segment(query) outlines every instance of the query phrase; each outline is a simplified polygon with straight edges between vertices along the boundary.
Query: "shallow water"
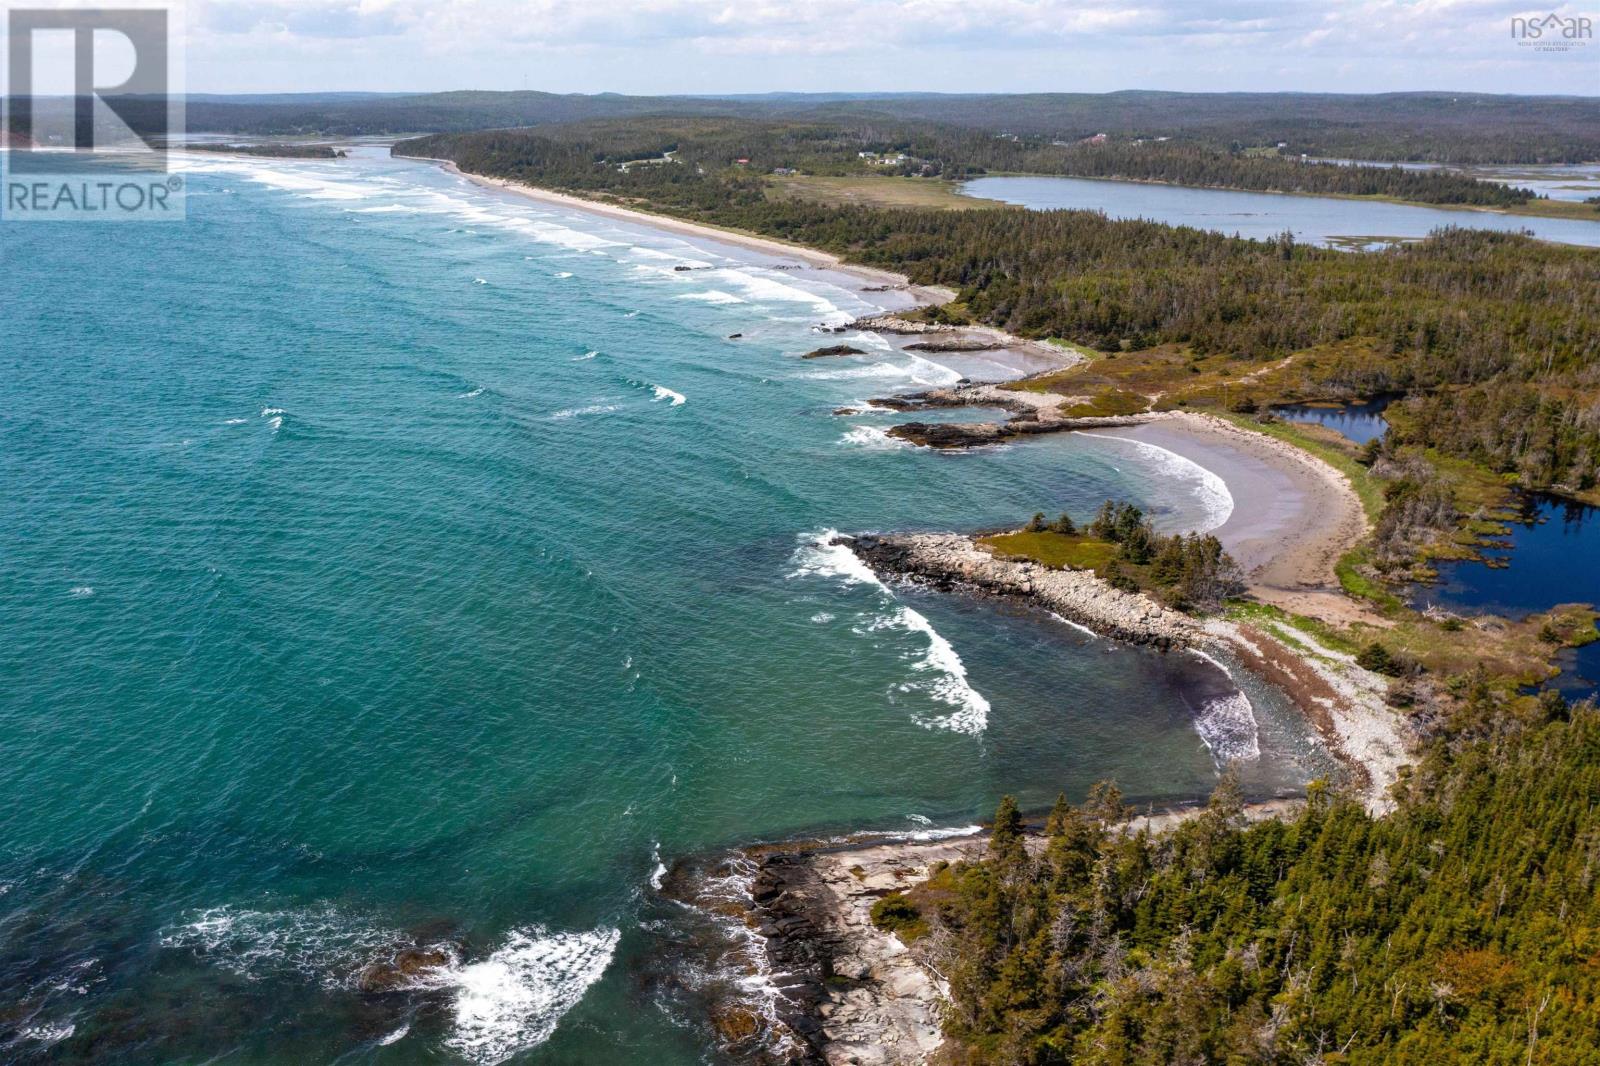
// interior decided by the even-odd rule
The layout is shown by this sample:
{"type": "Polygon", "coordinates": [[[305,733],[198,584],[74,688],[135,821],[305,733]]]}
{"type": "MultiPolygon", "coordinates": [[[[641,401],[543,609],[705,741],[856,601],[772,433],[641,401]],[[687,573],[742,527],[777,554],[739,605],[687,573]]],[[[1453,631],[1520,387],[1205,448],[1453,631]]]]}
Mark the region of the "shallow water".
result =
{"type": "Polygon", "coordinates": [[[1117,219],[1146,219],[1257,239],[1271,239],[1288,229],[1303,243],[1333,245],[1361,238],[1421,238],[1436,229],[1450,226],[1528,232],[1547,241],[1600,247],[1600,221],[1539,218],[1324,197],[1192,188],[1139,182],[1051,177],[984,177],[963,184],[962,193],[1043,210],[1066,208],[1100,210],[1117,219]]]}
{"type": "Polygon", "coordinates": [[[1245,682],[1246,715],[1216,666],[1094,640],[1039,614],[877,585],[824,543],[826,529],[971,528],[1133,497],[1169,529],[1204,525],[1218,506],[1214,485],[1173,459],[1073,434],[961,456],[888,445],[858,430],[894,419],[834,417],[833,408],[961,376],[937,361],[893,352],[825,367],[798,358],[821,342],[812,328],[874,309],[845,279],[478,189],[428,166],[362,153],[343,163],[197,159],[189,172],[189,221],[175,226],[13,226],[0,229],[7,330],[0,429],[0,663],[0,1060],[83,1061],[694,1063],[710,1054],[703,1021],[650,987],[647,953],[672,936],[649,885],[663,862],[732,843],[824,830],[970,824],[1009,790],[1033,806],[1111,776],[1134,798],[1204,796],[1224,756],[1239,755],[1252,793],[1293,790],[1320,768],[1303,729],[1273,695],[1245,682]],[[408,990],[375,997],[354,989],[362,968],[409,943],[449,945],[456,961],[408,990]]]}

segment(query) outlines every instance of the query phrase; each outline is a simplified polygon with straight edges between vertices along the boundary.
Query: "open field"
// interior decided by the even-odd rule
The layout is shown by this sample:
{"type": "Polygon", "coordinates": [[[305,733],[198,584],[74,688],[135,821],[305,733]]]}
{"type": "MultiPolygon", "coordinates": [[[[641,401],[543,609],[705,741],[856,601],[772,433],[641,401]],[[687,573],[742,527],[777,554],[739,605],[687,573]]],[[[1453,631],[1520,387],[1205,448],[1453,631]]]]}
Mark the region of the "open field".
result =
{"type": "Polygon", "coordinates": [[[802,200],[829,205],[859,205],[890,208],[929,208],[952,210],[1011,207],[999,201],[960,195],[955,183],[937,179],[876,175],[828,176],[795,175],[770,177],[771,197],[780,200],[802,200]]]}

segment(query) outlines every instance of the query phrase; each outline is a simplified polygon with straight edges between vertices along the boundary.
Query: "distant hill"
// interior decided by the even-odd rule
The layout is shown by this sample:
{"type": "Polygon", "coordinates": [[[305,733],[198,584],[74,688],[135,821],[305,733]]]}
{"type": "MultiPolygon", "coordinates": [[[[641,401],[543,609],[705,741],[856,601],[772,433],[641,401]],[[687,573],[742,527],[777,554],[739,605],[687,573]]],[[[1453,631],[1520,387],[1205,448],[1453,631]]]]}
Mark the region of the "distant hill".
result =
{"type": "Polygon", "coordinates": [[[420,94],[318,93],[188,97],[187,125],[191,131],[262,137],[305,135],[343,137],[453,132],[647,116],[897,120],[929,122],[989,132],[1074,141],[1104,132],[1114,138],[1167,138],[1213,148],[1278,147],[1286,154],[1380,160],[1485,163],[1579,162],[1600,159],[1600,98],[1432,92],[1373,94],[1115,92],[1106,94],[931,94],[778,93],[728,96],[648,96],[458,91],[420,94]]]}

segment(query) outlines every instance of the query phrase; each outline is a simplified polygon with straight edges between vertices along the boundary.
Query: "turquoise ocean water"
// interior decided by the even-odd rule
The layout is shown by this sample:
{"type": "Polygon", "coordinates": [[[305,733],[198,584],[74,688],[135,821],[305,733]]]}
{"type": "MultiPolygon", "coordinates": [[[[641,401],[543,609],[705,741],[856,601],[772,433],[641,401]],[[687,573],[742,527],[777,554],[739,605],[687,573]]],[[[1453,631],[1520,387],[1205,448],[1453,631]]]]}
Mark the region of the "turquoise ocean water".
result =
{"type": "Polygon", "coordinates": [[[1072,436],[961,456],[898,447],[880,434],[892,416],[837,417],[834,408],[893,390],[952,381],[961,371],[883,349],[864,359],[802,361],[819,325],[874,308],[838,277],[475,188],[434,168],[370,152],[340,163],[200,159],[189,164],[189,221],[178,225],[12,225],[0,228],[0,635],[0,1057],[3,1061],[692,1063],[718,1060],[687,980],[666,979],[681,917],[651,887],[675,859],[756,839],[864,828],[907,830],[974,823],[1008,790],[1034,807],[1112,776],[1136,799],[1204,796],[1230,753],[1255,794],[1296,788],[1316,768],[1303,731],[1268,692],[1233,693],[1214,665],[1117,646],[1035,613],[877,584],[825,543],[824,531],[1009,525],[1038,509],[1086,512],[1112,494],[1149,504],[1167,528],[1212,524],[1229,502],[1199,470],[1157,451],[1072,436]],[[457,959],[405,992],[371,996],[355,987],[363,967],[409,943],[449,944],[457,959]]]}

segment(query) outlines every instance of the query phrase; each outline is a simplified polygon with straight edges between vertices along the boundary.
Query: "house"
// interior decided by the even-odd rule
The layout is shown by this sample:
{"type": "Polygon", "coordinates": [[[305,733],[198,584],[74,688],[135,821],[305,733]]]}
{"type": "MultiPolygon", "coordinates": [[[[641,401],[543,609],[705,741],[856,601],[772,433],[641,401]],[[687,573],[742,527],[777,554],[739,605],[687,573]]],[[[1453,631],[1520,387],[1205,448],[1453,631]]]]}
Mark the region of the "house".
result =
{"type": "Polygon", "coordinates": [[[747,166],[750,161],[748,157],[743,157],[735,159],[735,164],[741,166],[747,166]]]}
{"type": "Polygon", "coordinates": [[[775,167],[772,173],[779,176],[792,176],[800,173],[795,168],[783,167],[775,167]]]}
{"type": "Polygon", "coordinates": [[[1105,144],[1108,140],[1108,134],[1102,132],[1083,139],[1080,143],[1095,145],[1105,144]]]}

